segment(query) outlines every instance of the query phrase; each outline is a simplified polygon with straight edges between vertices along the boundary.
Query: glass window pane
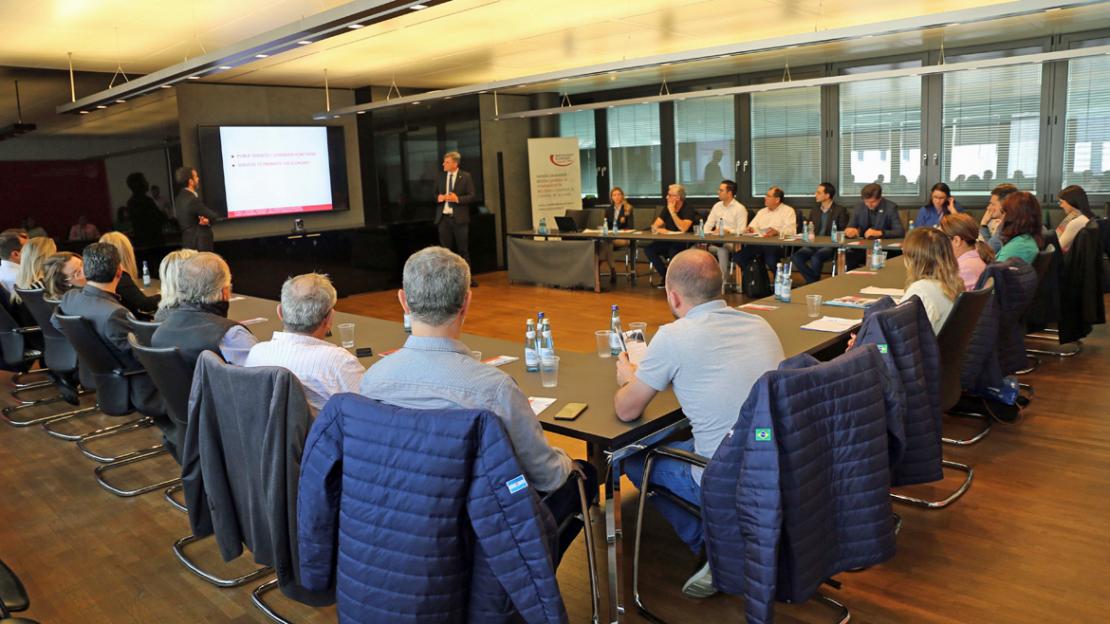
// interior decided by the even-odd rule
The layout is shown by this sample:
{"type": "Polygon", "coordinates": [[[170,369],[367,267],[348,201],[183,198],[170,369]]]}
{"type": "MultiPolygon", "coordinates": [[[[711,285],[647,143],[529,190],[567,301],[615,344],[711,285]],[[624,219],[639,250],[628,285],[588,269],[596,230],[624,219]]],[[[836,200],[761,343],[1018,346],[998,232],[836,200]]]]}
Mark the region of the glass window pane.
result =
{"type": "Polygon", "coordinates": [[[1089,193],[1110,193],[1110,56],[1089,57],[1069,60],[1064,159],[1063,186],[1078,184],[1089,193]]]}
{"type": "Polygon", "coordinates": [[[857,196],[862,186],[872,182],[883,184],[885,196],[916,196],[920,194],[921,152],[921,77],[909,76],[905,77],[847,83],[840,85],[840,196],[845,197],[857,196]]]}
{"type": "Polygon", "coordinates": [[[734,178],[735,162],[734,99],[730,96],[703,98],[675,102],[675,120],[677,181],[685,186],[689,196],[715,196],[721,180],[734,178]]]}
{"type": "Polygon", "coordinates": [[[581,169],[581,192],[583,197],[597,197],[597,172],[595,124],[593,111],[577,111],[559,114],[559,132],[561,137],[570,137],[574,136],[578,137],[581,169]]]}
{"type": "Polygon", "coordinates": [[[1040,64],[953,72],[944,75],[942,173],[942,180],[948,183],[954,192],[986,196],[998,183],[1009,182],[1024,190],[1035,191],[1038,161],[1041,70],[1040,64]]]}
{"type": "Polygon", "coordinates": [[[627,196],[661,198],[661,147],[658,103],[651,103],[619,107],[608,109],[608,129],[610,176],[611,186],[620,186],[627,196]]]}
{"type": "Polygon", "coordinates": [[[820,86],[751,94],[752,138],[752,196],[760,197],[772,186],[779,186],[789,196],[811,195],[821,180],[821,131],[820,86]]]}

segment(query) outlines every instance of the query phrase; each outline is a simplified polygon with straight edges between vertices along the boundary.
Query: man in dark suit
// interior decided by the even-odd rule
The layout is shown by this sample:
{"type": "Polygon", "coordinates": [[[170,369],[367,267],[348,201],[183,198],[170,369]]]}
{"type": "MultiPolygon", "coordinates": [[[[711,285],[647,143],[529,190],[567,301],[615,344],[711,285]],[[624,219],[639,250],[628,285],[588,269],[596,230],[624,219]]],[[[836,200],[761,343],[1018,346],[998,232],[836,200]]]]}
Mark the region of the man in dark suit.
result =
{"type": "MultiPolygon", "coordinates": [[[[112,244],[96,242],[86,246],[82,256],[87,285],[80,289],[72,289],[66,292],[57,309],[57,313],[72,316],[79,316],[88,321],[125,370],[142,370],[142,366],[132,353],[127,337],[132,328],[127,320],[128,311],[121,303],[115,292],[122,273],[119,253],[112,244]]],[[[148,376],[140,375],[128,378],[130,402],[143,413],[156,413],[161,411],[161,399],[148,376]]],[[[61,332],[61,326],[57,318],[51,318],[52,324],[61,332]]]]}
{"type": "MultiPolygon", "coordinates": [[[[436,182],[437,203],[435,221],[437,225],[440,245],[456,252],[470,264],[468,245],[470,214],[470,205],[475,197],[475,189],[470,175],[459,168],[460,154],[454,150],[444,155],[442,166],[444,174],[436,182]]],[[[477,287],[477,282],[471,279],[471,287],[477,287]]]]}
{"type": "MultiPolygon", "coordinates": [[[[828,182],[822,182],[817,188],[815,195],[817,206],[811,209],[808,220],[814,224],[814,236],[829,236],[834,222],[841,233],[846,228],[849,218],[847,208],[834,202],[836,187],[828,182]]],[[[835,257],[836,247],[801,247],[791,257],[792,264],[803,276],[807,284],[819,281],[824,263],[835,257]]]]}
{"type": "Polygon", "coordinates": [[[179,167],[175,173],[175,181],[181,188],[175,200],[175,212],[182,234],[182,246],[200,251],[214,251],[214,241],[211,225],[219,216],[200,200],[197,190],[201,181],[197,171],[190,167],[179,167]]]}

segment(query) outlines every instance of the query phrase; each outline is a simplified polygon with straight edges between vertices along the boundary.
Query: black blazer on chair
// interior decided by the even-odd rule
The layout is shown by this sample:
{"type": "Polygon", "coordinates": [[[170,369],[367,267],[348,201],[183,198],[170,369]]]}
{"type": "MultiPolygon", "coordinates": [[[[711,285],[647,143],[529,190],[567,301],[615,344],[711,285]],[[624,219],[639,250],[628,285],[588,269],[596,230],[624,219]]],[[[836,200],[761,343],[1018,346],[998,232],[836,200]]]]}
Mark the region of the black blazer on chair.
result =
{"type": "MultiPolygon", "coordinates": [[[[470,204],[475,200],[475,191],[473,182],[469,173],[459,169],[456,173],[454,188],[459,200],[456,204],[452,205],[455,223],[461,225],[470,223],[470,204]]],[[[439,172],[435,186],[435,196],[446,193],[447,172],[439,172]]],[[[444,202],[438,202],[436,206],[435,223],[439,224],[443,215],[444,202]]]]}

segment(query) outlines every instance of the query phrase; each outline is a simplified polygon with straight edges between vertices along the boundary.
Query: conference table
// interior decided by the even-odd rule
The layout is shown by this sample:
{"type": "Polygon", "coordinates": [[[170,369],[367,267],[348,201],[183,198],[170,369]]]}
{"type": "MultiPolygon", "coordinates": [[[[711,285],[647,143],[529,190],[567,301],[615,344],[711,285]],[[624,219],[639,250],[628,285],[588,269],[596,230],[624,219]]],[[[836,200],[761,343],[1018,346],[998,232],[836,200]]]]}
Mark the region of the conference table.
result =
{"type": "MultiPolygon", "coordinates": [[[[556,399],[537,416],[544,430],[586,442],[588,460],[598,469],[605,487],[603,507],[606,530],[609,595],[608,622],[623,620],[623,526],[621,515],[621,480],[626,458],[657,444],[689,426],[672,391],[659,392],[638,420],[624,423],[616,417],[612,399],[617,388],[613,358],[601,358],[595,353],[561,352],[557,388],[542,388],[539,374],[525,371],[521,343],[464,334],[461,338],[471,349],[481,351],[484,360],[505,354],[519,359],[502,366],[527,396],[556,399]],[[587,403],[587,409],[574,421],[556,421],[553,416],[568,402],[587,403]]],[[[764,318],[779,336],[787,358],[801,353],[822,354],[842,350],[848,331],[826,332],[805,330],[800,327],[813,319],[807,316],[806,294],[821,294],[826,301],[846,295],[857,295],[864,287],[902,288],[905,274],[902,257],[890,259],[880,271],[858,270],[793,289],[790,304],[768,297],[739,307],[764,318]]],[[[374,354],[360,359],[367,368],[391,350],[402,347],[407,337],[401,323],[336,311],[334,323],[355,323],[355,347],[370,347],[374,354]]],[[[261,341],[282,328],[276,313],[277,301],[245,296],[233,296],[228,316],[246,324],[261,341]]],[[[821,314],[861,320],[863,309],[824,306],[821,314]]],[[[338,344],[338,330],[328,339],[338,344]]]]}
{"type": "MultiPolygon", "coordinates": [[[[599,230],[587,230],[572,232],[552,230],[542,234],[537,230],[518,230],[508,232],[508,262],[510,282],[550,284],[566,287],[592,287],[595,292],[601,292],[599,254],[603,243],[618,240],[629,241],[631,257],[635,258],[637,246],[657,242],[721,245],[731,244],[798,248],[805,247],[831,247],[842,246],[848,251],[869,249],[874,241],[856,238],[834,243],[830,236],[815,236],[803,241],[800,236],[781,237],[766,237],[755,235],[724,235],[708,234],[701,236],[691,233],[654,233],[644,230],[625,230],[604,234],[599,230]]],[[[900,251],[903,239],[883,239],[880,246],[886,251],[900,251]]],[[[634,284],[636,275],[634,270],[631,277],[634,284]]]]}

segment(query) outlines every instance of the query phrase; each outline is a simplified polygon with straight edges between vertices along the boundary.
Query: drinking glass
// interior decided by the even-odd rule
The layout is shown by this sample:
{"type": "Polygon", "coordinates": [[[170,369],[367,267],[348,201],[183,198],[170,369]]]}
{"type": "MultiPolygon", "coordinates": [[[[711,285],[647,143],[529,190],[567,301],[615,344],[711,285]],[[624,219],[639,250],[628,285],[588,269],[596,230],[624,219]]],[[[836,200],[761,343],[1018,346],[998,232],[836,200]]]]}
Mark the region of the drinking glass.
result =
{"type": "Polygon", "coordinates": [[[599,358],[609,358],[611,355],[611,338],[612,334],[611,330],[600,330],[595,332],[597,354],[599,358]]]}
{"type": "Polygon", "coordinates": [[[540,374],[542,387],[549,388],[556,387],[558,382],[559,358],[557,355],[550,358],[542,358],[540,364],[540,374]]]}
{"type": "Polygon", "coordinates": [[[823,298],[821,294],[811,294],[806,296],[807,312],[808,317],[813,318],[821,317],[821,309],[823,298]]]}
{"type": "Polygon", "coordinates": [[[340,336],[340,343],[343,348],[353,348],[355,345],[355,323],[341,323],[337,325],[340,336]]]}

